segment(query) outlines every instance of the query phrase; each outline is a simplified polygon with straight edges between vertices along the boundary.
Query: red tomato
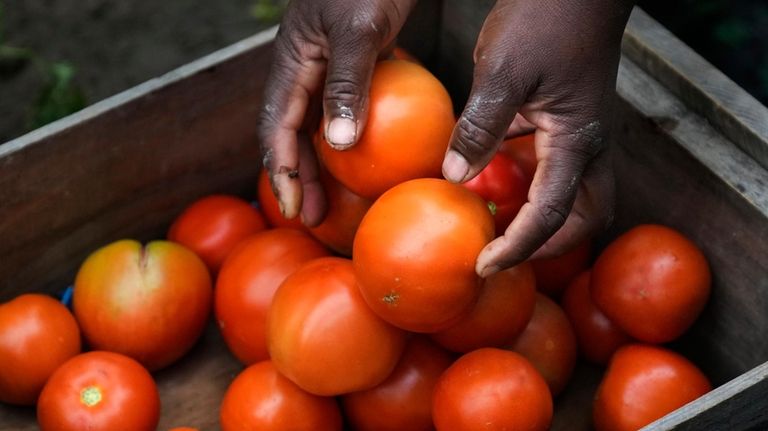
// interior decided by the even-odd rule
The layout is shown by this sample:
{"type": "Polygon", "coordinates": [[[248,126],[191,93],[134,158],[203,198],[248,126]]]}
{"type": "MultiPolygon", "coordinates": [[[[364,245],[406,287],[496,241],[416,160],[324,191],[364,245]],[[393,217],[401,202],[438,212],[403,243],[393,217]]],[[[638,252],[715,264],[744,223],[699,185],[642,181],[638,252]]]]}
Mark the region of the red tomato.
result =
{"type": "Polygon", "coordinates": [[[325,257],[308,262],[288,277],[280,286],[275,294],[268,317],[267,336],[270,356],[278,370],[308,392],[320,395],[335,395],[372,388],[382,382],[394,368],[404,348],[406,339],[405,333],[376,316],[367,306],[358,289],[351,263],[347,258],[325,257]]]}
{"type": "Polygon", "coordinates": [[[354,241],[353,261],[359,287],[367,303],[378,315],[398,327],[417,332],[436,332],[450,327],[472,308],[479,294],[482,280],[474,271],[476,258],[483,247],[493,239],[493,220],[485,202],[474,193],[459,185],[436,179],[416,179],[395,186],[375,201],[361,223],[354,241]]]}
{"type": "Polygon", "coordinates": [[[578,349],[583,357],[591,362],[602,365],[607,364],[612,355],[619,347],[632,341],[628,335],[606,317],[595,305],[590,295],[590,271],[585,271],[575,279],[565,291],[562,300],[562,307],[572,324],[578,344],[578,349]]]}
{"type": "Polygon", "coordinates": [[[259,175],[258,184],[258,199],[262,213],[271,226],[275,227],[292,228],[300,230],[308,230],[301,221],[299,217],[291,219],[286,219],[282,214],[280,210],[278,201],[273,192],[266,169],[262,169],[259,175]]]}
{"type": "Polygon", "coordinates": [[[197,254],[205,263],[212,273],[216,273],[219,269],[226,256],[237,243],[250,235],[266,228],[266,223],[262,215],[246,201],[236,196],[222,195],[210,195],[196,201],[179,214],[170,227],[167,239],[182,244],[197,254]]]}
{"type": "Polygon", "coordinates": [[[433,397],[433,415],[435,427],[439,431],[523,430],[535,431],[548,429],[552,420],[553,408],[552,398],[545,382],[533,366],[522,356],[514,352],[493,348],[482,348],[464,355],[446,370],[437,382],[433,397]]]}
{"type": "Polygon", "coordinates": [[[75,319],[66,307],[54,299],[43,294],[23,294],[0,306],[0,374],[0,402],[23,405],[34,405],[46,381],[56,368],[70,358],[80,353],[81,346],[79,329],[75,319]]]}
{"type": "Polygon", "coordinates": [[[356,431],[429,431],[434,429],[432,418],[432,396],[434,387],[438,379],[454,360],[447,351],[432,343],[427,337],[415,336],[410,339],[402,356],[396,367],[385,381],[370,390],[355,392],[342,396],[343,409],[348,422],[356,431]]]}
{"type": "Polygon", "coordinates": [[[528,189],[531,182],[516,160],[502,152],[497,152],[486,167],[472,179],[462,184],[467,188],[475,192],[487,201],[492,202],[495,207],[494,219],[495,223],[495,231],[497,236],[502,235],[527,200],[528,189]]]}
{"type": "Polygon", "coordinates": [[[559,298],[568,285],[582,272],[588,269],[590,264],[591,246],[592,248],[591,240],[586,240],[573,249],[562,255],[552,258],[531,260],[537,283],[537,287],[540,292],[549,296],[554,299],[559,298]]]}
{"type": "Polygon", "coordinates": [[[549,386],[553,396],[557,395],[564,389],[571,377],[577,360],[577,344],[575,335],[571,324],[561,307],[544,295],[538,293],[533,315],[524,331],[510,344],[509,348],[519,353],[528,359],[541,374],[549,386]]]}
{"type": "Polygon", "coordinates": [[[37,407],[37,419],[42,431],[112,431],[117,430],[146,431],[154,431],[159,423],[160,400],[156,384],[148,371],[133,359],[116,353],[100,351],[92,351],[74,357],[57,369],[47,382],[40,396],[37,407]]]}
{"type": "Polygon", "coordinates": [[[358,196],[349,190],[336,180],[329,173],[322,171],[321,177],[324,190],[326,194],[328,209],[324,219],[319,226],[309,229],[311,234],[334,251],[347,257],[351,257],[354,237],[362,219],[372,204],[371,200],[358,196]]]}
{"type": "Polygon", "coordinates": [[[521,333],[532,316],[536,299],[535,279],[530,264],[525,262],[519,265],[494,274],[486,279],[477,302],[469,314],[464,315],[458,323],[445,330],[433,334],[432,338],[445,348],[457,352],[467,352],[483,347],[500,347],[521,333]]]}
{"type": "Polygon", "coordinates": [[[170,431],[200,431],[196,428],[186,427],[177,427],[169,430],[170,431]]]}
{"type": "Polygon", "coordinates": [[[321,244],[305,232],[286,228],[277,228],[258,233],[247,239],[234,249],[222,267],[216,282],[214,305],[215,315],[224,340],[230,350],[242,364],[248,365],[268,358],[266,335],[267,314],[275,292],[284,279],[306,262],[316,258],[329,255],[329,251],[321,244]]]}
{"type": "Polygon", "coordinates": [[[153,371],[167,366],[185,354],[201,335],[210,313],[212,298],[211,279],[206,266],[194,253],[179,244],[168,241],[153,241],[144,246],[133,240],[123,240],[114,242],[95,251],[85,260],[77,273],[73,295],[73,310],[85,338],[92,349],[118,352],[134,358],[153,371]]]}
{"type": "Polygon", "coordinates": [[[315,148],[324,166],[348,189],[361,196],[373,199],[397,184],[411,179],[426,177],[441,177],[442,163],[455,122],[450,96],[439,80],[423,67],[415,63],[401,60],[386,60],[378,63],[374,71],[370,87],[368,116],[364,131],[355,145],[342,151],[333,148],[324,140],[323,123],[315,138],[315,148]]]}
{"type": "Polygon", "coordinates": [[[278,372],[271,361],[262,361],[248,367],[234,379],[225,393],[220,410],[220,419],[222,431],[281,431],[285,430],[300,431],[342,431],[342,417],[337,403],[333,398],[317,396],[304,391],[278,372]]]}
{"type": "Polygon", "coordinates": [[[696,245],[674,229],[658,225],[640,225],[628,231],[613,241],[599,256],[593,268],[591,287],[591,296],[598,307],[611,320],[631,336],[639,340],[651,343],[664,343],[675,339],[685,332],[699,316],[709,297],[711,276],[707,260],[696,245]]]}
{"type": "Polygon", "coordinates": [[[503,141],[498,151],[505,153],[510,156],[518,162],[529,181],[533,179],[538,162],[535,150],[535,133],[529,134],[509,139],[503,141]]]}
{"type": "Polygon", "coordinates": [[[692,363],[681,355],[661,347],[638,344],[630,344],[619,349],[614,355],[599,387],[594,401],[593,416],[596,431],[633,431],[639,429],[672,411],[703,395],[711,390],[711,384],[705,375],[692,363]]]}

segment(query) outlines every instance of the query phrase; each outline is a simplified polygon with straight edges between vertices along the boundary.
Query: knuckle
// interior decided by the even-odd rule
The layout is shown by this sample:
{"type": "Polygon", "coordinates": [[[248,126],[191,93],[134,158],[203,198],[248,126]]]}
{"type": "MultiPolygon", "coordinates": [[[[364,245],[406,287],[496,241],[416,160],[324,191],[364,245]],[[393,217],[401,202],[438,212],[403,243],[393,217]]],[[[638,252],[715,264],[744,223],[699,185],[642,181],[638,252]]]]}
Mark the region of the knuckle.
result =
{"type": "Polygon", "coordinates": [[[496,144],[500,141],[501,136],[489,127],[475,120],[473,116],[462,116],[457,125],[457,138],[454,142],[454,148],[466,157],[474,159],[490,153],[496,148],[496,144]]]}

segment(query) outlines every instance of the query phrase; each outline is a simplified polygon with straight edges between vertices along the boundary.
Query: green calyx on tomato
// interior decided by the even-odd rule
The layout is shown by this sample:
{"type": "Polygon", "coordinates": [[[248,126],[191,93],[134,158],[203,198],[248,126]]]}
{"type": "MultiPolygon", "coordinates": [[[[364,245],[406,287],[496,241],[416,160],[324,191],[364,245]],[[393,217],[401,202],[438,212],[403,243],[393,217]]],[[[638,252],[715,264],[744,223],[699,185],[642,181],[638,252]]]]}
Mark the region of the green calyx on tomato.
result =
{"type": "Polygon", "coordinates": [[[497,212],[498,207],[497,207],[496,203],[492,201],[488,201],[487,205],[490,212],[492,216],[495,216],[497,212]]]}

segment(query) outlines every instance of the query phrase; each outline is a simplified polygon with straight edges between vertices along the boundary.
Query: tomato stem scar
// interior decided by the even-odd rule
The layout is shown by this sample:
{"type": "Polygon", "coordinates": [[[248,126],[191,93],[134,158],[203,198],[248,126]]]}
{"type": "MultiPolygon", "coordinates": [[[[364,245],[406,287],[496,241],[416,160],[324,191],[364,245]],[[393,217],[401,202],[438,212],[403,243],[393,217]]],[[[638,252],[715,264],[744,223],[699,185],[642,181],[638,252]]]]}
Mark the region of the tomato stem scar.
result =
{"type": "Polygon", "coordinates": [[[92,407],[100,403],[102,399],[102,392],[100,388],[96,386],[89,386],[81,390],[80,395],[80,401],[88,407],[92,407]]]}
{"type": "Polygon", "coordinates": [[[390,292],[382,298],[383,302],[384,302],[389,305],[396,305],[399,296],[400,295],[395,292],[390,292]]]}

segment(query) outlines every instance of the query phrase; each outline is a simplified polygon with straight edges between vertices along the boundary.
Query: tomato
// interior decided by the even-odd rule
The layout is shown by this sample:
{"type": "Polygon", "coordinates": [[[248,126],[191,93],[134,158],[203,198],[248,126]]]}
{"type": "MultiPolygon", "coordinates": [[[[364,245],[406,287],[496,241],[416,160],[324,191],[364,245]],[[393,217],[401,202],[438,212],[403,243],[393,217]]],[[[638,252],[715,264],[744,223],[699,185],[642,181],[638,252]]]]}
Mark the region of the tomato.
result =
{"type": "Polygon", "coordinates": [[[365,391],[355,392],[342,396],[342,404],[345,416],[352,428],[358,431],[433,431],[432,410],[432,396],[434,387],[438,379],[453,361],[451,354],[433,343],[427,337],[415,336],[410,339],[402,356],[396,367],[384,382],[373,388],[365,391]]]}
{"type": "Polygon", "coordinates": [[[441,177],[442,163],[455,122],[450,96],[438,79],[422,66],[412,62],[400,60],[386,60],[378,63],[373,72],[369,96],[369,108],[365,129],[355,145],[342,151],[332,148],[324,139],[324,122],[315,137],[315,147],[322,164],[348,189],[361,196],[373,199],[397,184],[414,178],[431,177],[441,177]]]}
{"type": "Polygon", "coordinates": [[[576,338],[571,323],[560,306],[544,295],[538,293],[533,314],[524,331],[510,343],[509,348],[519,353],[528,359],[542,375],[549,386],[553,396],[559,395],[565,387],[570,379],[574,369],[578,355],[576,338]]]}
{"type": "Polygon", "coordinates": [[[623,345],[633,340],[623,331],[606,317],[595,305],[590,295],[590,271],[585,271],[576,278],[565,291],[562,298],[562,307],[572,324],[578,345],[578,349],[582,356],[589,361],[601,365],[606,365],[614,352],[623,345]]]}
{"type": "Polygon", "coordinates": [[[590,261],[592,244],[591,240],[585,240],[573,249],[559,256],[545,259],[535,259],[531,261],[536,278],[538,291],[555,299],[559,298],[568,285],[582,272],[588,269],[590,265],[590,261]]]}
{"type": "Polygon", "coordinates": [[[500,347],[523,331],[532,316],[536,299],[535,279],[530,264],[525,262],[519,265],[494,274],[486,279],[477,302],[469,314],[464,315],[458,323],[445,330],[433,334],[432,338],[445,348],[457,352],[466,352],[483,347],[500,347]]]}
{"type": "Polygon", "coordinates": [[[325,171],[321,171],[321,176],[323,187],[326,195],[328,210],[321,224],[308,230],[316,238],[336,252],[347,257],[351,256],[354,237],[362,219],[372,204],[371,200],[359,196],[350,191],[325,171]]]}
{"type": "Polygon", "coordinates": [[[258,184],[258,200],[260,209],[268,222],[271,226],[276,227],[292,228],[300,230],[308,230],[301,221],[299,217],[291,219],[286,219],[282,214],[280,210],[278,201],[274,195],[266,169],[262,169],[259,175],[258,184]]]}
{"type": "Polygon", "coordinates": [[[508,155],[518,162],[529,181],[533,180],[538,162],[535,149],[535,133],[504,140],[498,151],[508,155]]]}
{"type": "Polygon", "coordinates": [[[22,294],[0,306],[0,374],[0,402],[23,405],[34,405],[45,382],[57,367],[80,352],[81,345],[79,329],[74,317],[64,305],[52,298],[41,294],[22,294]]]}
{"type": "Polygon", "coordinates": [[[380,316],[394,325],[414,332],[436,332],[450,327],[472,308],[479,294],[482,280],[474,271],[476,258],[481,250],[494,236],[493,219],[485,202],[474,193],[459,185],[437,179],[416,179],[395,186],[375,201],[361,222],[353,246],[353,262],[360,289],[368,305],[380,316]]]}
{"type": "Polygon", "coordinates": [[[169,430],[170,431],[200,431],[196,428],[186,427],[177,427],[169,430]]]}
{"type": "Polygon", "coordinates": [[[548,429],[552,419],[553,409],[553,400],[545,382],[533,366],[523,357],[517,353],[495,348],[482,348],[466,354],[460,358],[446,370],[437,382],[433,397],[433,419],[437,431],[523,430],[535,431],[548,429]]]}
{"type": "Polygon", "coordinates": [[[594,401],[593,414],[594,424],[597,431],[633,431],[639,429],[672,411],[703,395],[711,390],[711,385],[707,377],[692,363],[684,357],[672,351],[661,347],[641,344],[630,344],[619,349],[614,355],[599,387],[594,401]]]}
{"type": "Polygon", "coordinates": [[[502,152],[497,152],[485,168],[479,172],[477,176],[462,184],[467,188],[475,192],[487,201],[492,202],[495,207],[494,219],[496,236],[503,235],[506,229],[515,217],[527,199],[528,189],[531,182],[516,160],[502,152]]]}
{"type": "Polygon", "coordinates": [[[707,259],[696,245],[676,230],[665,226],[648,224],[634,227],[610,243],[600,255],[593,267],[591,293],[594,302],[605,315],[631,336],[639,340],[651,343],[664,343],[675,339],[685,332],[699,316],[709,297],[711,277],[707,259]]]}
{"type": "Polygon", "coordinates": [[[205,263],[212,273],[216,273],[226,256],[237,243],[246,237],[266,228],[266,222],[260,212],[244,200],[236,196],[224,195],[209,195],[194,202],[175,218],[170,227],[167,235],[169,240],[180,243],[196,253],[205,263]]]}
{"type": "Polygon", "coordinates": [[[37,419],[42,431],[112,431],[117,430],[154,431],[158,425],[160,410],[160,400],[156,384],[147,370],[134,360],[121,354],[101,351],[91,351],[71,358],[55,371],[42,390],[37,407],[37,419]]]}
{"type": "Polygon", "coordinates": [[[278,370],[306,391],[319,395],[337,395],[371,388],[382,382],[395,367],[405,346],[406,333],[389,324],[374,314],[360,295],[350,260],[338,257],[322,257],[307,263],[286,278],[275,293],[267,320],[267,340],[270,355],[278,370]]]}
{"type": "Polygon", "coordinates": [[[210,313],[212,298],[211,278],[207,268],[197,255],[179,244],[168,241],[153,241],[144,246],[135,240],[120,240],[103,247],[90,254],[79,269],[75,281],[72,301],[74,313],[85,339],[92,349],[114,351],[134,358],[152,371],[165,367],[183,356],[193,345],[201,334],[210,313]]]}
{"type": "Polygon", "coordinates": [[[287,228],[276,228],[255,234],[236,247],[225,262],[217,279],[215,292],[214,309],[217,321],[225,342],[230,350],[241,363],[248,365],[268,358],[266,331],[267,314],[275,292],[284,279],[306,262],[316,258],[329,255],[329,251],[316,240],[304,232],[287,228]]]}
{"type": "Polygon", "coordinates": [[[342,431],[342,419],[338,405],[333,398],[317,396],[304,391],[278,372],[271,361],[262,361],[249,366],[234,379],[225,393],[220,410],[221,431],[280,431],[284,430],[301,431],[342,431]]]}

